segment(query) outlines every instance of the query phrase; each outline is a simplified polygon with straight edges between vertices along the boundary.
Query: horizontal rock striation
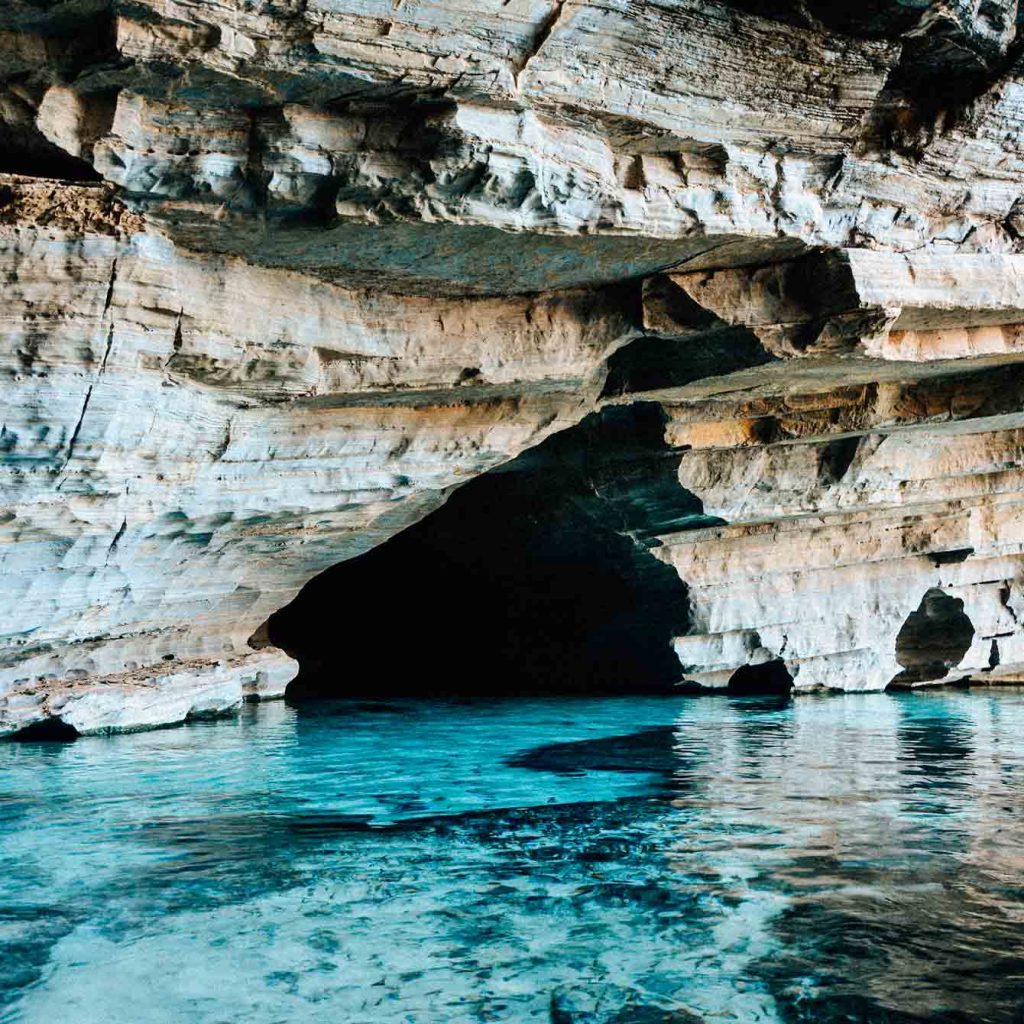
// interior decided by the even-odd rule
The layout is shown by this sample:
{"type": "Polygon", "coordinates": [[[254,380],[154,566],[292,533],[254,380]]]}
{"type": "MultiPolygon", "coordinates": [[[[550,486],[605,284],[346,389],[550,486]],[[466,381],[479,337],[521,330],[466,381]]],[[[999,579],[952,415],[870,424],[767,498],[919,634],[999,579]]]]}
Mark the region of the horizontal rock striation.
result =
{"type": "MultiPolygon", "coordinates": [[[[689,583],[694,619],[691,633],[674,641],[687,677],[710,686],[728,685],[738,667],[783,660],[797,688],[880,689],[893,682],[939,681],[975,676],[982,679],[1019,674],[1024,653],[1017,611],[1021,598],[1022,419],[1018,411],[1024,364],[988,363],[971,371],[951,363],[933,363],[915,380],[885,380],[891,364],[837,362],[832,387],[820,372],[800,390],[791,377],[783,394],[769,381],[749,391],[703,398],[669,394],[664,397],[674,444],[687,446],[680,462],[680,482],[703,497],[705,509],[728,524],[664,536],[658,553],[689,583]],[[960,602],[972,626],[969,649],[925,680],[901,679],[899,633],[926,595],[936,589],[960,602]]],[[[936,627],[932,643],[941,648],[946,630],[936,627]]]]}
{"type": "MultiPolygon", "coordinates": [[[[198,678],[202,659],[212,667],[258,665],[256,691],[281,692],[289,659],[254,653],[247,641],[260,624],[314,574],[385,539],[441,503],[447,490],[581,418],[600,386],[596,370],[627,331],[614,290],[541,296],[436,301],[351,290],[239,263],[184,259],[171,244],[142,232],[125,238],[118,218],[101,223],[105,193],[96,187],[79,230],[69,234],[66,208],[44,226],[20,218],[3,236],[8,348],[1,370],[8,397],[3,422],[5,646],[1,670],[8,714],[52,713],[64,707],[63,679],[112,672],[123,686],[163,679],[179,660],[198,678]]],[[[45,196],[60,212],[66,186],[12,183],[24,213],[45,196]]]]}
{"type": "MultiPolygon", "coordinates": [[[[0,324],[0,604],[0,734],[56,720],[83,732],[146,727],[228,710],[244,699],[280,695],[297,668],[265,623],[319,573],[369,552],[443,507],[455,488],[504,466],[516,496],[581,463],[600,485],[557,498],[637,549],[615,563],[638,595],[652,578],[650,622],[670,623],[680,679],[712,687],[866,688],[1016,677],[1024,657],[1017,615],[1024,572],[1018,513],[1024,383],[1024,40],[1015,0],[786,4],[772,0],[473,0],[314,0],[253,3],[230,0],[10,0],[0,12],[0,262],[6,299],[0,324]],[[602,460],[600,418],[636,406],[664,428],[650,453],[602,460]],[[540,460],[520,457],[564,432],[540,460]]],[[[372,593],[339,596],[335,644],[344,658],[345,601],[379,602],[386,619],[390,579],[372,593]]]]}

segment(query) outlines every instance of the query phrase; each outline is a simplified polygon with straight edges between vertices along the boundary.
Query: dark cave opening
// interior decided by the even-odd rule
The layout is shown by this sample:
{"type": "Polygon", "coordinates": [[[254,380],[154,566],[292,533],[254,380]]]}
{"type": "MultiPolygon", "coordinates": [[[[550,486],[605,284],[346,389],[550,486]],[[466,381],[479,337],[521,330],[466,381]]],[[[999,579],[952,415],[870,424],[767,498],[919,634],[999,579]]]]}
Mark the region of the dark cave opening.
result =
{"type": "Polygon", "coordinates": [[[35,132],[24,128],[0,125],[0,173],[30,177],[78,182],[101,182],[103,178],[86,160],[70,155],[35,132]]]}
{"type": "Polygon", "coordinates": [[[645,403],[609,408],[454,492],[442,508],[372,551],[331,568],[310,582],[292,603],[272,616],[266,628],[270,641],[298,658],[301,673],[289,689],[289,697],[396,696],[498,696],[538,694],[670,692],[682,675],[669,641],[688,626],[688,594],[675,571],[652,554],[656,533],[708,523],[699,500],[677,482],[679,456],[664,444],[664,415],[659,405],[645,403]]]}
{"type": "Polygon", "coordinates": [[[794,679],[782,659],[776,659],[758,664],[745,665],[736,670],[730,678],[727,689],[729,695],[783,695],[791,693],[794,679]]]}
{"type": "Polygon", "coordinates": [[[646,333],[618,349],[608,360],[608,371],[602,397],[615,397],[683,386],[702,379],[718,377],[740,370],[763,365],[776,359],[749,328],[731,326],[697,303],[668,277],[656,274],[643,283],[643,316],[646,333]]]}
{"type": "Polygon", "coordinates": [[[716,330],[709,330],[683,343],[675,339],[652,335],[635,340],[612,355],[608,362],[609,371],[604,390],[605,397],[682,386],[701,379],[722,376],[735,371],[768,363],[774,360],[753,333],[745,328],[724,327],[716,330]]]}
{"type": "Polygon", "coordinates": [[[908,616],[896,639],[896,660],[903,670],[890,684],[898,686],[941,679],[964,658],[974,639],[975,631],[971,620],[964,612],[964,601],[944,593],[941,589],[933,588],[926,592],[919,607],[908,616]]]}
{"type": "Polygon", "coordinates": [[[69,742],[75,740],[79,734],[75,728],[58,718],[51,718],[34,723],[19,730],[10,735],[9,740],[16,742],[30,743],[53,742],[69,742]]]}

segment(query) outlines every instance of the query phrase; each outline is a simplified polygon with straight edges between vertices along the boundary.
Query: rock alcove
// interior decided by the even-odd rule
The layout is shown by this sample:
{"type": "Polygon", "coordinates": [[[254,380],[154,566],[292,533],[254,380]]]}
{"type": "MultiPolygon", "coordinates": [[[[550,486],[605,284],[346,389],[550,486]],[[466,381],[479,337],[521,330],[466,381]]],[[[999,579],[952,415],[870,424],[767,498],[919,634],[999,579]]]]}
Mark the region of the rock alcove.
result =
{"type": "Polygon", "coordinates": [[[903,670],[893,682],[898,686],[944,679],[952,669],[961,664],[974,639],[975,629],[969,617],[964,613],[964,600],[948,595],[938,588],[931,588],[925,593],[918,608],[908,616],[896,639],[896,659],[903,670]]]}
{"type": "Polygon", "coordinates": [[[782,695],[790,693],[793,687],[793,678],[783,659],[774,659],[761,663],[742,666],[734,672],[729,681],[727,689],[730,694],[738,696],[761,694],[775,694],[782,695]]]}
{"type": "Polygon", "coordinates": [[[496,694],[599,692],[672,692],[682,674],[670,640],[688,628],[688,594],[675,571],[652,555],[650,535],[669,526],[705,521],[699,501],[676,482],[678,456],[665,448],[663,416],[656,405],[610,408],[454,492],[443,506],[416,525],[364,555],[335,566],[311,581],[293,602],[270,618],[266,632],[270,642],[292,654],[302,667],[289,696],[496,694]]]}

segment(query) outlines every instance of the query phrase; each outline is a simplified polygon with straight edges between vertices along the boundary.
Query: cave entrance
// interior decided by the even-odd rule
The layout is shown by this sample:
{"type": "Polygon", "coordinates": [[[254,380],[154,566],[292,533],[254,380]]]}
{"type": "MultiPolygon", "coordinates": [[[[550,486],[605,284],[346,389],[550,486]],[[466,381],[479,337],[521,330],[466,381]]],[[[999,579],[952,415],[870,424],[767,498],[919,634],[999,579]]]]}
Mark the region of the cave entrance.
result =
{"type": "Polygon", "coordinates": [[[608,409],[455,491],[443,507],[374,550],[323,572],[267,623],[268,639],[298,659],[301,668],[289,696],[470,696],[571,693],[670,692],[682,675],[670,641],[688,628],[688,592],[675,571],[652,554],[657,532],[707,524],[700,502],[677,482],[679,455],[666,448],[661,407],[645,404],[608,409]]]}
{"type": "Polygon", "coordinates": [[[975,631],[971,620],[964,612],[964,602],[947,594],[937,587],[926,592],[918,609],[910,614],[900,630],[896,640],[896,660],[903,670],[893,681],[894,686],[905,685],[942,679],[963,660],[974,639],[975,631]]]}
{"type": "Polygon", "coordinates": [[[730,678],[727,688],[728,693],[734,695],[785,695],[792,691],[794,680],[782,659],[776,659],[758,664],[745,665],[736,670],[730,678]]]}
{"type": "Polygon", "coordinates": [[[24,727],[10,735],[9,739],[17,742],[34,743],[70,742],[76,739],[80,733],[72,726],[63,722],[60,718],[50,718],[24,727]]]}

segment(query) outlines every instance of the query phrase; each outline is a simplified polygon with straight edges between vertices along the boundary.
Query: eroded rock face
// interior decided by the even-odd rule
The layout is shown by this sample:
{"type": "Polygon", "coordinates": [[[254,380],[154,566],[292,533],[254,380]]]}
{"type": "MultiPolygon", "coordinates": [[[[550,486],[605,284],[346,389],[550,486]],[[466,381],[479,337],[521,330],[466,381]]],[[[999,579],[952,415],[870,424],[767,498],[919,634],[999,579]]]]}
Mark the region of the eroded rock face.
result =
{"type": "Polygon", "coordinates": [[[103,221],[106,193],[92,188],[79,232],[68,231],[67,187],[11,182],[25,213],[44,195],[54,209],[4,232],[9,323],[4,379],[9,392],[3,427],[6,640],[3,675],[9,717],[64,711],[65,679],[111,673],[122,687],[144,680],[163,690],[181,662],[198,679],[204,658],[213,668],[260,666],[245,692],[281,692],[290,662],[246,643],[257,627],[318,571],[370,548],[439,505],[447,491],[583,417],[599,391],[601,362],[628,332],[617,288],[506,298],[432,300],[351,290],[237,262],[186,257],[159,236],[122,232],[123,213],[103,221]]]}
{"type": "Polygon", "coordinates": [[[706,383],[664,397],[672,419],[667,431],[682,452],[680,482],[703,498],[706,510],[729,525],[665,536],[659,553],[689,582],[695,627],[675,644],[687,676],[710,686],[726,686],[739,664],[783,659],[798,688],[878,689],[896,680],[908,684],[926,681],[902,674],[900,633],[927,595],[937,590],[960,602],[975,631],[956,658],[946,658],[952,626],[934,632],[935,657],[918,659],[946,666],[927,681],[1019,673],[1021,635],[1016,613],[1020,584],[1021,426],[1018,389],[1022,365],[993,359],[922,364],[909,380],[906,365],[858,358],[802,363],[791,375],[718,381],[712,396],[706,383]]]}
{"type": "MultiPolygon", "coordinates": [[[[451,491],[567,430],[572,444],[600,445],[581,423],[611,405],[655,407],[663,425],[649,503],[634,496],[618,534],[679,575],[660,621],[689,623],[673,641],[682,679],[748,689],[757,676],[843,690],[1015,675],[1024,656],[1017,615],[1022,574],[1018,483],[1024,403],[1024,38],[1014,0],[785,4],[767,0],[613,0],[204,2],[11,1],[0,15],[0,254],[6,289],[2,328],[0,733],[58,718],[80,731],[149,727],[282,692],[296,665],[268,642],[264,624],[321,571],[366,553],[442,506],[451,491]],[[919,618],[945,623],[936,593],[958,603],[974,632],[923,653],[919,618]],[[678,462],[679,515],[665,508],[664,458],[678,462]]],[[[619,462],[611,455],[592,500],[605,503],[619,462]]]]}

